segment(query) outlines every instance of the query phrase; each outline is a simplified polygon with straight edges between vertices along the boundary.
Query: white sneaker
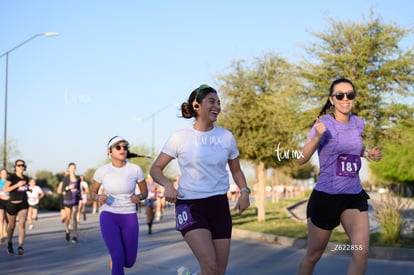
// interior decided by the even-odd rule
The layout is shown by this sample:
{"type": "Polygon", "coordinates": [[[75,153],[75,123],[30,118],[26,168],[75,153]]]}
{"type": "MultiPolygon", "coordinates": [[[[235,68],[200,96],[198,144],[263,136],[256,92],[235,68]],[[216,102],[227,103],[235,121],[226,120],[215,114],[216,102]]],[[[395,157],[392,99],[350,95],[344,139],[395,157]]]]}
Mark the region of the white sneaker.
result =
{"type": "Polygon", "coordinates": [[[33,229],[33,224],[30,224],[28,229],[31,230],[33,229]]]}
{"type": "Polygon", "coordinates": [[[190,272],[187,267],[183,266],[181,266],[177,271],[177,275],[189,275],[194,274],[190,272]]]}

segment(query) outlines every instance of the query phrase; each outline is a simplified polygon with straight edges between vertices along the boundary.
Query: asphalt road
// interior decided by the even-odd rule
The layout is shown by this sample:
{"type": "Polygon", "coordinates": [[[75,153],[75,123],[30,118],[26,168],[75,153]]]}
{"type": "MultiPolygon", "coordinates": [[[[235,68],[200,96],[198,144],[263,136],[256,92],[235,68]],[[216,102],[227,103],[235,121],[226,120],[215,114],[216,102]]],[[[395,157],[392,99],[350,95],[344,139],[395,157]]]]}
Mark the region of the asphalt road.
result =
{"type": "MultiPolygon", "coordinates": [[[[0,274],[55,274],[110,274],[109,264],[110,258],[100,234],[98,219],[99,215],[88,214],[87,221],[80,223],[79,243],[73,244],[65,240],[64,226],[61,224],[57,213],[42,213],[33,230],[27,230],[25,245],[25,255],[7,255],[5,243],[0,246],[0,274]]],[[[164,219],[154,224],[152,236],[147,234],[144,211],[138,214],[140,223],[140,229],[138,258],[135,266],[130,269],[126,269],[126,274],[177,274],[177,269],[181,266],[187,266],[191,271],[196,271],[198,267],[196,260],[178,232],[174,230],[173,209],[167,207],[164,219]]],[[[267,243],[235,232],[232,242],[230,258],[227,273],[228,275],[259,274],[263,275],[272,274],[297,274],[297,265],[304,253],[304,249],[267,243]]],[[[369,259],[367,274],[390,274],[394,275],[409,274],[414,268],[414,259],[405,261],[369,259]]],[[[349,256],[327,251],[316,267],[315,274],[346,274],[349,256]]],[[[16,231],[15,233],[15,245],[17,242],[16,231]]]]}

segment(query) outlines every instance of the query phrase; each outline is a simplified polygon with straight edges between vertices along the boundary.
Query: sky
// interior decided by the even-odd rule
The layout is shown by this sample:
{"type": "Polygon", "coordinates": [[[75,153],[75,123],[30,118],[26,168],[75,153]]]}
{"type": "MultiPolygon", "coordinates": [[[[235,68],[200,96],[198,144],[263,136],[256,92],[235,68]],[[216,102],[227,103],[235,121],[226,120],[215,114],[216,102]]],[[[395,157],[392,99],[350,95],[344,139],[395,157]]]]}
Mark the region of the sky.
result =
{"type": "MultiPolygon", "coordinates": [[[[58,36],[49,37],[38,36],[8,54],[7,101],[7,139],[9,144],[14,144],[21,155],[8,154],[9,160],[14,161],[18,156],[28,163],[28,173],[33,175],[40,170],[47,170],[55,173],[65,170],[69,162],[76,162],[79,173],[98,167],[107,159],[106,144],[111,137],[118,135],[125,137],[132,145],[139,146],[144,145],[158,152],[173,131],[191,124],[192,120],[180,118],[179,105],[186,100],[193,89],[204,83],[214,87],[218,85],[217,75],[229,72],[230,63],[238,59],[252,60],[270,51],[293,62],[301,60],[304,55],[303,45],[307,45],[315,39],[309,32],[323,32],[329,25],[329,17],[336,20],[362,22],[363,16],[368,17],[371,8],[387,23],[394,23],[403,28],[414,28],[413,2],[408,0],[352,0],[348,1],[322,0],[307,1],[239,0],[180,1],[90,0],[0,0],[0,56],[38,33],[57,32],[58,36]]],[[[0,139],[3,143],[6,69],[6,57],[1,57],[0,63],[0,139]]],[[[406,42],[411,46],[414,40],[410,36],[406,42]]]]}

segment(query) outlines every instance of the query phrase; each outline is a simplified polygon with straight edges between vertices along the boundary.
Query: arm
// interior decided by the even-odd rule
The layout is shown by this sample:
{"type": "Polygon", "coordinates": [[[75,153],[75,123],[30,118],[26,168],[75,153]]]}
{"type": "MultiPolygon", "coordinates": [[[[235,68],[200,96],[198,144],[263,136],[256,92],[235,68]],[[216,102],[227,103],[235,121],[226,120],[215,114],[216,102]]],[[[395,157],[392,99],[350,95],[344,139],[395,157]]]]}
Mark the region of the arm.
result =
{"type": "Polygon", "coordinates": [[[57,189],[57,194],[62,194],[62,190],[63,182],[61,181],[58,186],[57,189]]]}
{"type": "Polygon", "coordinates": [[[379,147],[375,146],[370,150],[364,148],[361,153],[361,157],[362,156],[366,158],[368,159],[366,160],[380,161],[382,158],[382,153],[379,147]]]}
{"type": "Polygon", "coordinates": [[[22,180],[13,185],[11,185],[11,181],[6,181],[5,186],[4,184],[3,191],[6,192],[10,192],[26,184],[26,181],[22,180]]]}
{"type": "Polygon", "coordinates": [[[310,139],[307,139],[307,140],[304,147],[303,148],[302,153],[302,157],[298,159],[298,164],[301,165],[306,163],[312,156],[318,147],[319,145],[320,137],[319,139],[315,136],[310,139]]]}
{"type": "Polygon", "coordinates": [[[100,183],[95,180],[93,180],[93,181],[90,194],[90,199],[93,201],[101,202],[105,202],[106,200],[106,195],[104,194],[98,194],[101,183],[100,183]]]}
{"type": "Polygon", "coordinates": [[[42,189],[39,187],[39,202],[45,195],[42,189]]]}
{"type": "Polygon", "coordinates": [[[323,135],[326,131],[327,129],[324,123],[320,122],[318,117],[315,123],[315,133],[313,137],[307,140],[304,147],[302,151],[302,157],[298,159],[299,166],[300,165],[305,164],[312,156],[318,147],[321,139],[323,135]]]}
{"type": "MultiPolygon", "coordinates": [[[[246,187],[247,187],[247,184],[245,176],[240,166],[239,158],[234,158],[236,159],[230,160],[229,159],[228,163],[233,179],[239,188],[241,190],[246,187]]],[[[248,208],[250,204],[249,197],[249,192],[240,192],[240,196],[234,209],[238,210],[240,214],[241,213],[246,209],[248,208]]]]}
{"type": "Polygon", "coordinates": [[[132,203],[139,204],[141,200],[143,200],[147,198],[148,194],[147,184],[145,180],[144,180],[137,182],[137,184],[140,190],[140,195],[134,194],[130,197],[132,203]]]}
{"type": "Polygon", "coordinates": [[[167,179],[163,173],[164,168],[165,168],[172,159],[174,158],[164,153],[160,153],[156,160],[154,162],[150,170],[150,174],[154,181],[161,185],[165,187],[165,195],[166,201],[175,203],[177,197],[182,197],[177,191],[174,187],[172,183],[167,179]]]}

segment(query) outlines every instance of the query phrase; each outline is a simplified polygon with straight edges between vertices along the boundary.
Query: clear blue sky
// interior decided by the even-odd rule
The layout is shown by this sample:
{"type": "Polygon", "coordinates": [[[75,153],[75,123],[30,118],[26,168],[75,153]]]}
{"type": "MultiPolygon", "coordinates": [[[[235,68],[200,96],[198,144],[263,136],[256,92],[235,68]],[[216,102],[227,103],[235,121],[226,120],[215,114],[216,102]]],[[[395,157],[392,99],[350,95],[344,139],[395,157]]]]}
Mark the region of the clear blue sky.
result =
{"type": "MultiPolygon", "coordinates": [[[[329,17],[345,21],[360,21],[363,15],[368,16],[371,7],[388,23],[393,22],[404,28],[413,27],[414,18],[412,14],[414,4],[408,0],[293,1],[251,0],[170,1],[100,0],[20,0],[16,1],[0,0],[0,55],[37,33],[58,32],[58,37],[38,37],[9,54],[8,101],[8,139],[15,141],[22,158],[28,162],[28,172],[33,175],[37,170],[62,171],[72,160],[78,164],[78,172],[82,173],[87,169],[99,166],[106,158],[106,142],[114,135],[124,136],[134,145],[145,144],[151,148],[153,140],[157,152],[173,130],[186,126],[190,121],[176,117],[179,113],[174,105],[183,103],[193,89],[203,83],[215,86],[216,75],[225,72],[232,61],[238,59],[251,60],[265,52],[272,51],[294,62],[300,60],[304,53],[300,45],[307,45],[313,38],[308,31],[321,32],[327,28],[329,17]],[[153,137],[151,116],[154,112],[154,133],[153,137]]],[[[0,58],[0,139],[3,143],[5,58],[0,58]]],[[[412,36],[407,43],[413,45],[412,36]]]]}

